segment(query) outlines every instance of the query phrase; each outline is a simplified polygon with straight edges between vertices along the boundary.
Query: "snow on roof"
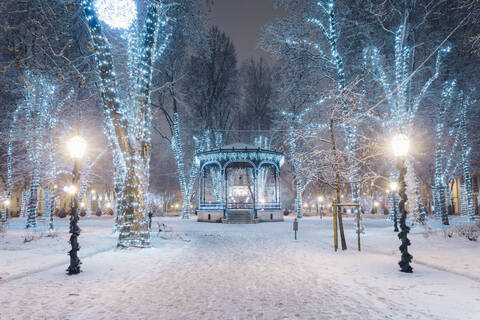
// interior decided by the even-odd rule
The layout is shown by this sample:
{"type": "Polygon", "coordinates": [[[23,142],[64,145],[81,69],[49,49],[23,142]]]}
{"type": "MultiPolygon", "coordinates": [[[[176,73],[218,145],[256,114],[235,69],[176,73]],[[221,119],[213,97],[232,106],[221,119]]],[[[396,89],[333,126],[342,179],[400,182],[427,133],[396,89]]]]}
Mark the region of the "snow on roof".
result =
{"type": "Polygon", "coordinates": [[[257,149],[259,148],[253,145],[242,143],[234,143],[232,144],[226,145],[221,147],[221,149],[257,149]]]}

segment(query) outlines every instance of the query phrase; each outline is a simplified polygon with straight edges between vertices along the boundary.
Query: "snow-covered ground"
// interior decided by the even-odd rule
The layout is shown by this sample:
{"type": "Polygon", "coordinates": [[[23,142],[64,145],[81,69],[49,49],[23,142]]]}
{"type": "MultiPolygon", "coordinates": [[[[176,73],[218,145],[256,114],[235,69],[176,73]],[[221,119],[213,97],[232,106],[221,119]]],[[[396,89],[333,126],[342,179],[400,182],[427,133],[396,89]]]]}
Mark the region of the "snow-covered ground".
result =
{"type": "Polygon", "coordinates": [[[22,228],[23,220],[11,220],[8,232],[0,235],[0,319],[365,319],[480,319],[480,243],[457,237],[446,238],[436,222],[431,223],[437,231],[426,233],[422,227],[412,228],[410,252],[414,255],[414,274],[405,274],[398,271],[399,241],[390,223],[384,219],[366,219],[366,233],[362,237],[362,252],[357,251],[353,220],[345,219],[348,251],[333,252],[331,219],[307,218],[300,222],[298,241],[293,240],[292,221],[247,225],[230,225],[198,223],[194,220],[184,221],[174,218],[159,218],[154,220],[165,223],[173,231],[160,234],[152,233],[152,249],[119,250],[115,248],[116,240],[112,233],[112,217],[81,219],[82,234],[79,239],[81,247],[82,274],[67,277],[65,270],[68,265],[68,220],[56,221],[57,237],[39,237],[39,231],[31,242],[23,242],[29,235],[22,228]]]}

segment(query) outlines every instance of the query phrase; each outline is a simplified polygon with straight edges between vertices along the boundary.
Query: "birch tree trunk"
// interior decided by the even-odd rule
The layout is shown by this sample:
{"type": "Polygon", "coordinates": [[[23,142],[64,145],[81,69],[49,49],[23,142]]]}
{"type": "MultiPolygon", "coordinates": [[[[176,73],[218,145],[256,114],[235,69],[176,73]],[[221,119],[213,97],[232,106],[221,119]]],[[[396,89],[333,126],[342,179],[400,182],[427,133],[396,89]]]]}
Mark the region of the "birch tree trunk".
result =
{"type": "MultiPolygon", "coordinates": [[[[336,199],[336,204],[340,204],[341,199],[340,190],[340,176],[339,163],[339,159],[336,147],[336,144],[333,127],[333,119],[330,119],[330,131],[332,147],[332,151],[334,155],[335,163],[335,177],[336,199]]],[[[342,207],[338,206],[334,209],[334,213],[337,212],[336,217],[334,216],[334,222],[335,234],[337,231],[336,225],[337,223],[337,218],[340,231],[342,250],[346,250],[347,248],[346,243],[343,226],[342,207]]],[[[337,249],[337,243],[335,243],[335,252],[337,249]]]]}
{"type": "Polygon", "coordinates": [[[91,35],[101,86],[105,123],[110,134],[109,140],[113,148],[114,157],[124,164],[124,178],[121,186],[117,184],[118,191],[117,195],[119,231],[118,247],[145,247],[150,245],[148,226],[146,219],[146,196],[148,189],[150,154],[151,150],[150,137],[151,116],[150,101],[150,94],[152,71],[152,65],[154,58],[155,38],[159,23],[158,2],[149,2],[142,34],[136,54],[138,65],[133,66],[139,70],[135,72],[137,81],[134,85],[136,110],[136,119],[126,119],[121,113],[120,97],[117,91],[118,87],[110,45],[101,28],[91,0],[83,0],[83,5],[91,35]]]}

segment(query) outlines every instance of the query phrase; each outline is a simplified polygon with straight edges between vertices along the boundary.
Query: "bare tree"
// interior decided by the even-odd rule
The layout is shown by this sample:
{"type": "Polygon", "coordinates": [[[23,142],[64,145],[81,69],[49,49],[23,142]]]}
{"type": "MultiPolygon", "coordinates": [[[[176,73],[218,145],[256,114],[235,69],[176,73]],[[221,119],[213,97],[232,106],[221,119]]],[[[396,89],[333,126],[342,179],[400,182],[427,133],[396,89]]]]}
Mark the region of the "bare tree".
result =
{"type": "Polygon", "coordinates": [[[257,62],[253,58],[243,64],[241,68],[240,74],[242,85],[242,93],[241,118],[239,121],[239,126],[242,130],[246,130],[246,134],[242,135],[246,141],[251,142],[256,136],[262,136],[273,135],[270,131],[273,127],[275,118],[277,111],[274,106],[275,94],[273,86],[273,71],[261,57],[257,62]]]}
{"type": "Polygon", "coordinates": [[[222,32],[217,27],[213,26],[207,33],[205,41],[196,54],[191,57],[187,70],[187,76],[185,92],[185,99],[191,110],[191,119],[200,124],[200,129],[204,131],[208,130],[213,134],[216,132],[226,133],[224,139],[228,139],[228,130],[232,128],[233,120],[233,112],[237,104],[237,83],[238,78],[236,54],[234,46],[231,40],[222,32]]]}

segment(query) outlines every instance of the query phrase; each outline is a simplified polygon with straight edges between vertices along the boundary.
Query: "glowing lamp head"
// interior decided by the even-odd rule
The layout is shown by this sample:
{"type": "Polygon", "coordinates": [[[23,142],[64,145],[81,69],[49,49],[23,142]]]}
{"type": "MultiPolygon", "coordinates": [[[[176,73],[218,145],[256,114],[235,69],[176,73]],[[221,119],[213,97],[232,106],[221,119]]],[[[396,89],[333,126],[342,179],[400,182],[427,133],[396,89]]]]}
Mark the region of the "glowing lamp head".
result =
{"type": "Polygon", "coordinates": [[[106,207],[109,208],[111,208],[111,204],[109,201],[107,204],[106,202],[106,207]]]}
{"type": "Polygon", "coordinates": [[[10,199],[9,201],[8,199],[4,201],[4,205],[7,206],[11,205],[10,204],[10,199]]]}
{"type": "Polygon", "coordinates": [[[375,207],[379,207],[380,205],[381,204],[377,201],[375,201],[374,204],[375,207]]]}
{"type": "Polygon", "coordinates": [[[320,203],[324,201],[322,200],[324,200],[322,196],[319,196],[318,198],[318,202],[320,202],[320,203]]]}
{"type": "Polygon", "coordinates": [[[91,194],[95,194],[95,190],[91,190],[91,194]]]}
{"type": "Polygon", "coordinates": [[[77,193],[76,192],[76,187],[73,185],[69,185],[71,186],[66,186],[63,188],[64,192],[74,195],[73,194],[77,193]]]}
{"type": "Polygon", "coordinates": [[[134,0],[95,0],[93,4],[95,10],[98,16],[98,18],[107,24],[114,29],[128,29],[136,18],[137,14],[137,9],[136,4],[134,0]]]}
{"type": "Polygon", "coordinates": [[[407,136],[403,134],[398,134],[394,136],[392,140],[391,149],[393,153],[396,157],[404,157],[408,155],[410,143],[409,140],[407,136]]]}
{"type": "Polygon", "coordinates": [[[398,189],[398,183],[394,181],[390,182],[390,190],[393,191],[397,191],[398,189]]]}
{"type": "Polygon", "coordinates": [[[70,139],[67,144],[70,155],[73,158],[79,158],[83,157],[84,154],[86,149],[86,144],[85,140],[81,137],[79,136],[75,136],[70,139]]]}
{"type": "Polygon", "coordinates": [[[81,202],[83,203],[80,203],[80,207],[83,208],[85,207],[85,203],[81,202]]]}

